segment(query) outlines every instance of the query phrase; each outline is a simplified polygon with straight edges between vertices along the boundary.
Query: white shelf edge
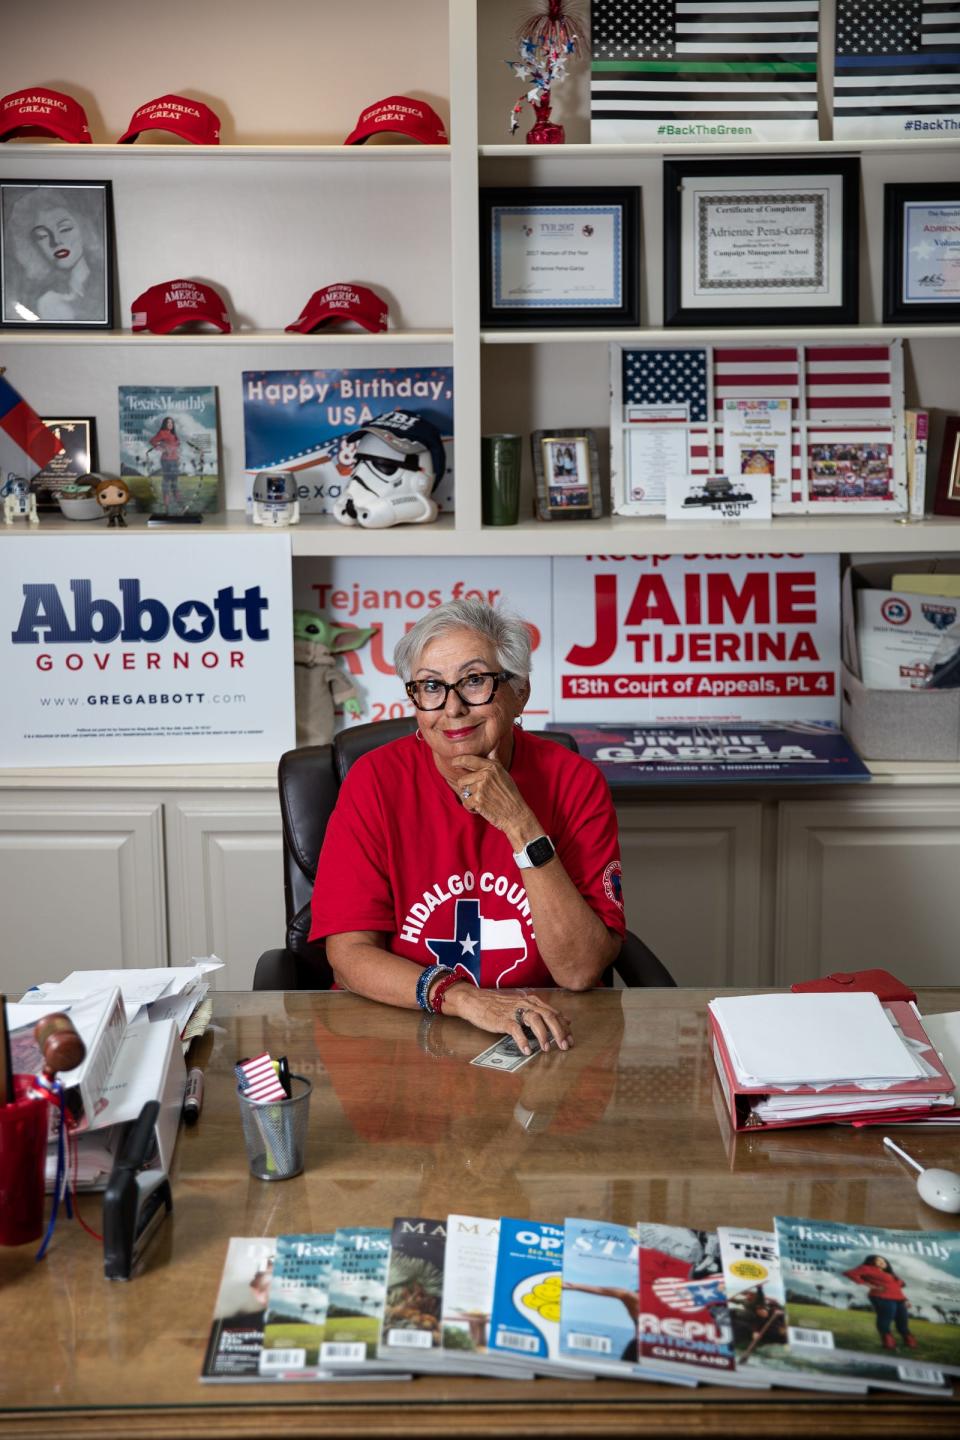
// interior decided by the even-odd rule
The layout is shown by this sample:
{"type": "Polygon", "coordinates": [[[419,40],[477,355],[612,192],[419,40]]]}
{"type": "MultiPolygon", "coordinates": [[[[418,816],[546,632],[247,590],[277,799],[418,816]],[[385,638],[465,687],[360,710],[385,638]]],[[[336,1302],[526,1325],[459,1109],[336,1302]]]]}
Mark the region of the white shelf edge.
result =
{"type": "MultiPolygon", "coordinates": [[[[395,527],[385,532],[342,526],[330,517],[308,515],[289,529],[293,557],[352,556],[496,556],[616,554],[768,553],[925,552],[960,553],[960,520],[935,517],[907,524],[895,517],[850,515],[778,517],[770,522],[712,523],[668,522],[662,518],[615,517],[589,522],[542,522],[530,519],[508,527],[459,528],[454,515],[444,515],[429,525],[395,527]]],[[[145,515],[129,515],[127,534],[148,534],[162,544],[182,535],[276,534],[276,530],[256,528],[241,510],[208,514],[200,528],[147,527],[145,515]]],[[[103,522],[72,522],[58,515],[43,515],[38,527],[0,525],[0,547],[4,536],[29,534],[40,544],[45,535],[95,540],[109,536],[108,544],[121,543],[103,522]]]]}
{"type": "Polygon", "coordinates": [[[480,332],[481,345],[518,344],[619,342],[632,345],[655,344],[676,345],[715,342],[731,344],[744,341],[777,344],[787,340],[846,341],[866,342],[899,339],[917,340],[921,339],[954,340],[960,337],[960,323],[920,325],[799,326],[725,327],[616,328],[550,329],[487,329],[480,332]]]}
{"type": "Polygon", "coordinates": [[[480,158],[577,159],[666,157],[673,158],[684,156],[701,161],[713,155],[764,155],[787,154],[797,155],[879,153],[903,154],[910,152],[960,148],[960,134],[955,136],[919,138],[915,141],[884,139],[793,141],[732,141],[697,145],[692,143],[658,144],[654,142],[636,143],[576,143],[551,146],[528,146],[524,142],[485,144],[479,146],[480,158]]]}
{"type": "Polygon", "coordinates": [[[449,161],[451,149],[450,145],[404,145],[285,144],[235,145],[119,144],[115,143],[79,144],[8,142],[3,149],[3,159],[53,159],[70,164],[80,163],[87,157],[102,158],[108,156],[141,161],[146,157],[153,159],[173,158],[186,161],[224,157],[231,160],[266,159],[373,161],[386,159],[391,162],[418,161],[449,161]]]}
{"type": "Polygon", "coordinates": [[[276,344],[288,346],[342,346],[357,343],[369,347],[405,345],[453,344],[453,330],[398,330],[374,334],[363,331],[327,331],[304,335],[278,330],[252,330],[225,334],[215,331],[178,332],[166,335],[121,330],[105,331],[74,331],[54,329],[0,329],[0,347],[9,344],[32,344],[163,345],[183,346],[191,344],[241,346],[276,344]]]}

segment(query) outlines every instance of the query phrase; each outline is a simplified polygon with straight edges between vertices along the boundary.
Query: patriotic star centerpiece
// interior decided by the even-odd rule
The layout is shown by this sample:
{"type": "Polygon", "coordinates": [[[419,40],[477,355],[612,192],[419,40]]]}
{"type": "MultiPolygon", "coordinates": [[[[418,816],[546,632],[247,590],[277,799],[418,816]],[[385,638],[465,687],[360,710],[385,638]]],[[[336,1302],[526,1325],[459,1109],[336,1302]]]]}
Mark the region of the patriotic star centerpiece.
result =
{"type": "Polygon", "coordinates": [[[537,120],[526,137],[528,144],[561,144],[565,139],[564,127],[550,121],[552,90],[566,77],[568,60],[582,57],[589,48],[581,20],[567,8],[563,0],[548,0],[547,9],[531,16],[520,28],[518,35],[520,59],[506,62],[517,79],[529,87],[511,109],[509,126],[510,134],[516,133],[524,104],[530,104],[537,120]]]}

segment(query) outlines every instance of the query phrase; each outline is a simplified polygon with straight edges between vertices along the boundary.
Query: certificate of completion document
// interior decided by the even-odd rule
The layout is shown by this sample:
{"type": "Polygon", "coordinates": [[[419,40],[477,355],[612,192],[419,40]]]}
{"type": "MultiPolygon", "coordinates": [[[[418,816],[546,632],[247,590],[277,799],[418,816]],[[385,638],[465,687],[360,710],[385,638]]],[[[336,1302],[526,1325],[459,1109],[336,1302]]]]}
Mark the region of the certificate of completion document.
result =
{"type": "Polygon", "coordinates": [[[497,206],[492,210],[492,307],[496,309],[576,307],[606,309],[622,305],[623,247],[623,212],[621,206],[497,206]]]}
{"type": "Polygon", "coordinates": [[[728,309],[734,302],[739,308],[769,307],[772,300],[785,307],[840,305],[842,298],[842,177],[822,175],[758,178],[749,182],[742,176],[687,177],[683,183],[681,207],[683,244],[681,302],[684,307],[728,309]]]}
{"type": "Polygon", "coordinates": [[[767,476],[771,481],[775,498],[789,499],[792,468],[791,402],[788,398],[745,398],[725,397],[723,405],[723,466],[727,475],[733,477],[767,476]]]}
{"type": "Polygon", "coordinates": [[[664,513],[667,479],[676,476],[686,476],[689,472],[689,447],[687,426],[679,424],[648,422],[629,425],[624,431],[626,450],[626,502],[637,509],[626,513],[640,513],[644,510],[664,513]]]}
{"type": "Polygon", "coordinates": [[[960,204],[934,205],[908,202],[904,206],[903,280],[902,301],[909,304],[939,303],[960,300],[960,204]]]}

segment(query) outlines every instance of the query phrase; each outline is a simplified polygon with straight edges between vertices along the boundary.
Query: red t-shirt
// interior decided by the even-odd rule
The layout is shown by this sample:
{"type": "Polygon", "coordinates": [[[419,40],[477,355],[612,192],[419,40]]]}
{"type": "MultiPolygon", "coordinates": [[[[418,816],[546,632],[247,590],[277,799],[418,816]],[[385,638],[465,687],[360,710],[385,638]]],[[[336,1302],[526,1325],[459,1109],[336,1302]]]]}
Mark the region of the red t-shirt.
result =
{"type": "MultiPolygon", "coordinates": [[[[429,746],[412,735],[379,747],[358,760],[349,770],[324,836],[313,895],[310,940],[351,931],[386,932],[390,951],[422,965],[444,963],[484,988],[550,985],[554,982],[539,954],[523,877],[504,833],[466,809],[439,772],[429,746]]],[[[561,862],[583,898],[612,931],[624,934],[617,822],[607,783],[594,765],[555,742],[530,736],[517,728],[510,774],[557,850],[561,862]]]]}
{"type": "Polygon", "coordinates": [[[899,1301],[904,1299],[904,1284],[899,1278],[878,1266],[868,1264],[864,1264],[844,1273],[845,1277],[859,1284],[867,1286],[869,1296],[874,1298],[899,1301]]]}

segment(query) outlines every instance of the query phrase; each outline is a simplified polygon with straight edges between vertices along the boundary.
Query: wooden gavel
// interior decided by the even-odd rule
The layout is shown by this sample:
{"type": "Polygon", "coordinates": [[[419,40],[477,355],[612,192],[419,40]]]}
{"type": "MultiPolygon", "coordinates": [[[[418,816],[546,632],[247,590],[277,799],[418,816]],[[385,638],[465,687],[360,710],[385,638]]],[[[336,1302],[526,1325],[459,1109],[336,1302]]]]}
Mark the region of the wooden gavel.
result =
{"type": "Polygon", "coordinates": [[[58,1072],[71,1070],[82,1062],[86,1054],[86,1045],[68,1017],[64,1012],[54,1012],[43,1017],[36,1023],[33,1034],[43,1059],[43,1077],[50,1081],[58,1072]]]}

